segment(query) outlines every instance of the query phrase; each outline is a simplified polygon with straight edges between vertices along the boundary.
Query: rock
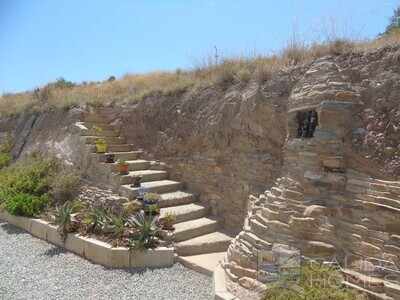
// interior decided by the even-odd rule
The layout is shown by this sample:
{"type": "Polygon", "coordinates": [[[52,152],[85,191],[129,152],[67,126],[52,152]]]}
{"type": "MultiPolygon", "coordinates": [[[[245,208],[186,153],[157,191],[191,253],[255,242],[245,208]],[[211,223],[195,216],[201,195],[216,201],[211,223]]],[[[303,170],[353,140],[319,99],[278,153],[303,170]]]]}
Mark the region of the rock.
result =
{"type": "Polygon", "coordinates": [[[396,148],[392,147],[386,147],[385,150],[385,154],[391,156],[396,152],[396,148]]]}
{"type": "Polygon", "coordinates": [[[266,289],[266,285],[254,279],[247,277],[243,277],[239,279],[239,284],[243,287],[250,290],[257,290],[257,292],[260,292],[265,290],[266,289]]]}
{"type": "Polygon", "coordinates": [[[337,255],[335,247],[332,245],[327,243],[315,241],[308,241],[305,248],[304,253],[313,257],[324,257],[331,258],[336,256],[337,255]]]}

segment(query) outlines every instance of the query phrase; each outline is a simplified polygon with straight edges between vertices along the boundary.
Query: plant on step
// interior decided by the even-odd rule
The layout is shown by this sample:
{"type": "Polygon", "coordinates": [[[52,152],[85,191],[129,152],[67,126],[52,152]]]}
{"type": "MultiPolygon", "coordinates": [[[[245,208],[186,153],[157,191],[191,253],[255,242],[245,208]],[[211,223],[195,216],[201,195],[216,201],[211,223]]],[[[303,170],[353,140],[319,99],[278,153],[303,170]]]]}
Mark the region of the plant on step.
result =
{"type": "Polygon", "coordinates": [[[50,197],[46,194],[39,196],[23,193],[19,193],[8,198],[6,203],[8,212],[13,215],[31,217],[40,213],[43,207],[48,204],[52,201],[50,197]]]}
{"type": "Polygon", "coordinates": [[[302,266],[300,270],[300,277],[295,281],[292,276],[287,277],[281,276],[280,280],[269,286],[261,298],[263,300],[289,300],[312,299],[341,300],[364,300],[368,299],[363,295],[354,290],[342,287],[342,281],[343,279],[338,270],[331,266],[317,263],[311,263],[309,262],[302,266]]]}
{"type": "Polygon", "coordinates": [[[160,223],[157,217],[153,217],[152,215],[146,215],[144,211],[142,210],[132,217],[128,219],[128,223],[132,230],[130,236],[130,241],[129,246],[137,250],[140,250],[152,248],[156,248],[159,243],[158,239],[158,235],[160,227],[160,223]]]}
{"type": "Polygon", "coordinates": [[[97,138],[95,142],[95,143],[97,150],[98,153],[104,153],[106,152],[107,146],[106,142],[104,138],[97,138]]]}
{"type": "Polygon", "coordinates": [[[88,231],[91,232],[101,232],[103,229],[106,223],[106,212],[107,214],[105,207],[101,204],[98,205],[93,207],[89,210],[84,219],[84,223],[88,226],[88,231]]]}
{"type": "Polygon", "coordinates": [[[144,197],[144,202],[145,206],[150,213],[155,213],[157,210],[157,203],[162,199],[160,194],[155,193],[147,193],[144,197]]]}
{"type": "MultiPolygon", "coordinates": [[[[102,128],[99,126],[94,125],[91,127],[91,131],[95,132],[93,133],[98,133],[102,131],[102,128]]],[[[93,134],[92,141],[93,144],[96,144],[96,140],[100,137],[96,136],[96,134],[93,134]]]]}
{"type": "Polygon", "coordinates": [[[117,162],[117,172],[122,175],[128,174],[129,164],[127,163],[125,158],[119,158],[117,162]]]}
{"type": "Polygon", "coordinates": [[[97,132],[101,132],[102,131],[102,127],[94,125],[93,125],[91,129],[92,131],[97,132]]]}
{"type": "Polygon", "coordinates": [[[174,229],[173,225],[175,221],[175,216],[173,212],[167,212],[163,218],[159,220],[162,222],[162,229],[165,230],[172,230],[174,229]]]}
{"type": "Polygon", "coordinates": [[[135,175],[134,174],[133,179],[132,187],[141,187],[141,183],[142,177],[141,175],[135,175]]]}
{"type": "Polygon", "coordinates": [[[54,225],[58,225],[57,231],[61,236],[64,243],[68,233],[75,232],[79,228],[82,218],[82,214],[79,210],[79,208],[76,204],[76,202],[70,201],[56,207],[52,216],[54,225]]]}
{"type": "Polygon", "coordinates": [[[115,161],[115,153],[113,152],[108,152],[110,153],[106,153],[106,161],[104,162],[109,163],[114,163],[115,161]]]}

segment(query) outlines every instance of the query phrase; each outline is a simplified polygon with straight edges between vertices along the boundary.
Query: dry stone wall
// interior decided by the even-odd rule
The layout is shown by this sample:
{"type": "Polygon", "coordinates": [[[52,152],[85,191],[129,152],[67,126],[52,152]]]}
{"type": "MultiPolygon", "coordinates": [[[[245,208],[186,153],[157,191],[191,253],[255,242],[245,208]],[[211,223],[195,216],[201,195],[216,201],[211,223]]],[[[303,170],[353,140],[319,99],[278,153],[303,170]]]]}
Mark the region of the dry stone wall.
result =
{"type": "MultiPolygon", "coordinates": [[[[312,65],[293,90],[288,103],[288,133],[284,149],[284,176],[279,179],[274,187],[257,198],[251,198],[248,216],[244,223],[243,231],[237,236],[230,246],[228,252],[229,262],[224,265],[228,273],[234,280],[243,277],[257,277],[258,273],[260,250],[271,250],[278,248],[288,251],[293,248],[299,249],[304,256],[338,262],[345,268],[355,270],[361,274],[381,278],[381,281],[365,279],[363,287],[379,293],[384,293],[384,280],[388,275],[398,278],[400,266],[400,246],[398,238],[399,230],[397,221],[400,216],[400,183],[396,181],[385,181],[377,179],[349,167],[345,151],[345,141],[347,134],[354,126],[354,117],[362,104],[358,91],[350,85],[348,79],[333,60],[323,59],[312,65]],[[318,124],[312,138],[300,138],[299,132],[305,126],[298,117],[308,111],[316,111],[318,118],[318,124]]],[[[352,273],[354,283],[359,284],[352,273]]]]}
{"type": "MultiPolygon", "coordinates": [[[[185,94],[172,97],[165,96],[146,100],[132,107],[126,107],[120,115],[121,135],[127,136],[127,142],[134,144],[136,149],[144,149],[155,158],[167,163],[174,179],[186,182],[188,189],[200,192],[202,201],[212,203],[215,213],[225,218],[225,227],[240,232],[246,213],[248,194],[257,195],[269,187],[280,176],[282,165],[282,148],[285,136],[286,115],[284,109],[286,99],[283,92],[278,93],[268,82],[262,86],[254,83],[243,85],[235,85],[224,91],[214,88],[203,89],[195,98],[185,94]]],[[[278,84],[284,90],[290,90],[294,82],[288,75],[282,75],[273,83],[278,84]]]]}

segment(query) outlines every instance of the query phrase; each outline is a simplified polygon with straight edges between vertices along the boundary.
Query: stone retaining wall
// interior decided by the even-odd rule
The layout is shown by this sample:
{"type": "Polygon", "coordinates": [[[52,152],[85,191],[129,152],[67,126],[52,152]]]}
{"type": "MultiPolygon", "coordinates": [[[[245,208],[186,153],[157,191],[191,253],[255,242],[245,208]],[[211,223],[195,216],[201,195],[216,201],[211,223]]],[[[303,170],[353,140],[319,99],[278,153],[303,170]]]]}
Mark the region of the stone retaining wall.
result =
{"type": "Polygon", "coordinates": [[[200,200],[204,202],[209,202],[213,207],[213,213],[225,218],[225,227],[238,232],[241,228],[242,224],[247,212],[247,202],[249,194],[258,195],[263,192],[266,188],[271,188],[275,180],[280,175],[282,164],[269,154],[251,154],[209,151],[202,153],[195,153],[189,156],[181,156],[164,159],[170,167],[170,169],[173,179],[180,180],[184,179],[187,184],[187,188],[200,193],[200,200]]]}

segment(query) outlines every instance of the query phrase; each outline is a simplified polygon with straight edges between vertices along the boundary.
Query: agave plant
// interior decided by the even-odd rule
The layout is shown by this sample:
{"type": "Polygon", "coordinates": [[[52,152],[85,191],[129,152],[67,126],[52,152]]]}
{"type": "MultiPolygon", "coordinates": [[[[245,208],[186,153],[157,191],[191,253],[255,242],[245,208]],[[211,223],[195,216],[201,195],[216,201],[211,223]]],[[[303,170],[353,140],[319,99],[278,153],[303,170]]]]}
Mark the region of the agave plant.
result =
{"type": "Polygon", "coordinates": [[[115,236],[119,236],[123,235],[128,224],[128,217],[127,213],[123,210],[119,211],[115,209],[109,209],[106,214],[105,219],[106,221],[104,227],[105,231],[110,232],[115,236]]]}
{"type": "Polygon", "coordinates": [[[76,231],[79,227],[81,219],[82,213],[77,212],[77,208],[76,203],[72,202],[67,202],[55,208],[53,218],[53,223],[58,225],[57,231],[61,236],[64,242],[66,238],[68,233],[76,231]]]}
{"type": "Polygon", "coordinates": [[[105,207],[101,204],[98,205],[93,207],[88,213],[85,219],[85,223],[89,226],[89,231],[95,231],[99,232],[102,231],[106,223],[106,217],[107,213],[105,207]]]}
{"type": "Polygon", "coordinates": [[[140,212],[128,219],[128,223],[132,230],[130,237],[131,241],[129,244],[129,246],[137,250],[152,248],[156,248],[159,242],[157,238],[160,229],[160,225],[157,217],[153,217],[152,215],[146,215],[142,209],[140,212]]]}

